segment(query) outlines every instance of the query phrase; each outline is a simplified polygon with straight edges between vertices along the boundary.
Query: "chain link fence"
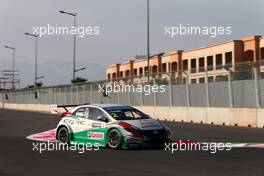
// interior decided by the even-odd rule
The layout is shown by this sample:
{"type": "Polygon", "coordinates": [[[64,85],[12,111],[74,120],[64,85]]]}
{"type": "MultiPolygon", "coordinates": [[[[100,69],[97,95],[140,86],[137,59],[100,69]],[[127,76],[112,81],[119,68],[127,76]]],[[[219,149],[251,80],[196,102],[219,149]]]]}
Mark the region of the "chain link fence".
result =
{"type": "Polygon", "coordinates": [[[251,108],[264,106],[264,67],[262,63],[254,64],[249,62],[234,65],[217,66],[214,68],[193,68],[190,70],[175,71],[168,73],[161,73],[149,75],[149,84],[143,83],[148,79],[147,73],[138,77],[126,77],[113,80],[83,83],[39,88],[35,89],[26,89],[1,92],[0,102],[4,103],[25,104],[62,104],[66,105],[92,103],[116,103],[127,104],[135,106],[172,106],[195,107],[246,107],[251,108]],[[152,91],[147,94],[143,91],[128,91],[106,92],[106,85],[130,85],[139,86],[154,85],[163,86],[164,92],[158,92],[152,91]]]}

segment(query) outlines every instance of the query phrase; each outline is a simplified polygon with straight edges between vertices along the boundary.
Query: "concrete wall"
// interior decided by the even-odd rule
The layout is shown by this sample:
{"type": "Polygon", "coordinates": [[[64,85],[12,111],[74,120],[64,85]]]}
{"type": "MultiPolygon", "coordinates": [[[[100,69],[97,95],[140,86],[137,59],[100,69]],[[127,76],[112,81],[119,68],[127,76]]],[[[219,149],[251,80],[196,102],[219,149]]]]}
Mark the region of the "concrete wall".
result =
{"type": "MultiPolygon", "coordinates": [[[[203,123],[220,125],[235,126],[242,126],[249,127],[247,126],[255,127],[264,128],[264,108],[217,108],[209,107],[211,108],[197,107],[175,107],[153,106],[137,106],[135,107],[156,119],[162,120],[173,121],[180,121],[198,123],[203,123]]],[[[30,111],[43,112],[50,113],[50,105],[34,104],[5,104],[4,107],[6,109],[10,109],[30,111]]],[[[3,108],[3,104],[0,103],[0,108],[3,108]]]]}
{"type": "Polygon", "coordinates": [[[173,107],[155,106],[157,107],[151,106],[137,106],[135,107],[157,119],[163,120],[174,121],[179,121],[199,123],[215,124],[219,125],[236,126],[242,126],[249,127],[247,126],[255,127],[264,128],[264,109],[262,108],[259,109],[255,108],[217,108],[209,107],[211,108],[195,107],[173,107]]]}
{"type": "Polygon", "coordinates": [[[1,110],[2,108],[9,109],[20,110],[27,111],[44,112],[50,112],[50,105],[44,104],[15,104],[7,103],[9,104],[5,103],[4,106],[1,102],[0,105],[1,110]]]}

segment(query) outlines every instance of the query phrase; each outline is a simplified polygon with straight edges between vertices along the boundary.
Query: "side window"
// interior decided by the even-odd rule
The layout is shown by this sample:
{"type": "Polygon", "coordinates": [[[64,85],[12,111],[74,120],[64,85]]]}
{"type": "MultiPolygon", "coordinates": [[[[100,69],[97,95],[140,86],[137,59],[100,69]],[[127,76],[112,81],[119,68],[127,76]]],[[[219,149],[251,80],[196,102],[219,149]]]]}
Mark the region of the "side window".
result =
{"type": "Polygon", "coordinates": [[[124,112],[126,117],[134,119],[134,116],[132,112],[130,111],[126,111],[124,112]]]}
{"type": "Polygon", "coordinates": [[[105,113],[99,109],[97,108],[91,107],[89,113],[89,119],[92,120],[97,120],[97,117],[102,116],[103,117],[107,117],[105,113]]]}
{"type": "Polygon", "coordinates": [[[87,118],[88,116],[88,112],[89,108],[84,107],[77,109],[73,114],[74,116],[83,118],[87,118]]]}

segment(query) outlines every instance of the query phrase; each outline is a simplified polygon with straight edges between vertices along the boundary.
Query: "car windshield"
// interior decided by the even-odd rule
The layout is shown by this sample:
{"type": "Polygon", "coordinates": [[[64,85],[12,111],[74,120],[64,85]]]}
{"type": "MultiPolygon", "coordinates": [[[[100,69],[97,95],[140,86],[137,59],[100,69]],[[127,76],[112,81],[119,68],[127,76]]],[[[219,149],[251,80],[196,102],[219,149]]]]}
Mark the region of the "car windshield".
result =
{"type": "Polygon", "coordinates": [[[119,120],[133,120],[144,119],[148,119],[151,118],[147,115],[135,109],[131,108],[107,108],[105,109],[114,119],[119,120]]]}

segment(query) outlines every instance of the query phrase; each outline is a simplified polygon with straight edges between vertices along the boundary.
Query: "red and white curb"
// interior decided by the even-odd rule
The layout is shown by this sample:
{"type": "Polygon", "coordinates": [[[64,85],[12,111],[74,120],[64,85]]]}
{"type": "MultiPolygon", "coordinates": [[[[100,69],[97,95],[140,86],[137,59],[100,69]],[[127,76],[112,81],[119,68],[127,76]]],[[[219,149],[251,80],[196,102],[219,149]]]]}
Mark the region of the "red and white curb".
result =
{"type": "Polygon", "coordinates": [[[231,146],[233,148],[264,148],[264,144],[258,143],[260,144],[256,143],[232,143],[231,146]]]}
{"type": "Polygon", "coordinates": [[[38,133],[30,135],[31,136],[26,137],[27,139],[37,141],[46,142],[50,141],[48,142],[57,142],[56,137],[56,129],[53,129],[43,132],[38,133]]]}

